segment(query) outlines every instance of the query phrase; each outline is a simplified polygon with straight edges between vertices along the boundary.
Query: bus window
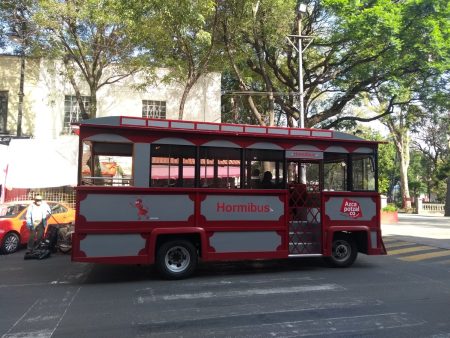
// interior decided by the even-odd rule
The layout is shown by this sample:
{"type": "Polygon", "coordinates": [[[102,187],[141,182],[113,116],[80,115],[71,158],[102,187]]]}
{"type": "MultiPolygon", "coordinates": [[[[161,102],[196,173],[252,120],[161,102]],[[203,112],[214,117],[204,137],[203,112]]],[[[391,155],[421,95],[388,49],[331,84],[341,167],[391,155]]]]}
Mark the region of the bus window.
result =
{"type": "Polygon", "coordinates": [[[353,190],[375,191],[375,164],[373,155],[369,154],[352,154],[352,170],[353,190]]]}
{"type": "Polygon", "coordinates": [[[308,191],[320,191],[320,166],[318,162],[309,162],[293,161],[288,163],[287,176],[288,176],[290,184],[303,184],[308,191]],[[304,172],[303,179],[301,173],[302,169],[304,172]]]}
{"type": "Polygon", "coordinates": [[[239,188],[241,180],[240,174],[241,160],[241,150],[234,148],[200,147],[200,187],[207,188],[239,188]]]}
{"type": "Polygon", "coordinates": [[[285,187],[284,172],[284,151],[274,150],[246,149],[246,161],[245,165],[246,177],[246,187],[254,189],[279,189],[285,187]]]}
{"type": "Polygon", "coordinates": [[[132,144],[120,143],[92,142],[84,142],[83,147],[82,163],[81,168],[81,185],[102,185],[115,186],[132,185],[132,144]]]}
{"type": "Polygon", "coordinates": [[[154,144],[151,147],[151,162],[150,185],[153,187],[195,187],[195,168],[196,148],[192,146],[176,145],[154,144]]]}
{"type": "Polygon", "coordinates": [[[348,190],[347,187],[347,154],[329,153],[324,153],[324,190],[335,191],[344,191],[348,190]]]}

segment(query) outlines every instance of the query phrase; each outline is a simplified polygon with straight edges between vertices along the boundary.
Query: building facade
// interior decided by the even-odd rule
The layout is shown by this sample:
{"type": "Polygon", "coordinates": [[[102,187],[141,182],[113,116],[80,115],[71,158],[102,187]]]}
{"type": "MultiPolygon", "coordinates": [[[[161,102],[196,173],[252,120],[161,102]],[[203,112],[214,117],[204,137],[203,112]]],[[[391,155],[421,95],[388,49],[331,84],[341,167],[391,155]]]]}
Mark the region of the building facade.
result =
{"type": "MultiPolygon", "coordinates": [[[[21,128],[21,138],[17,137],[21,67],[20,56],[0,55],[0,146],[2,155],[0,159],[0,201],[28,199],[34,194],[38,192],[48,199],[73,202],[73,191],[67,192],[67,188],[76,184],[76,164],[78,160],[78,137],[72,133],[71,124],[80,120],[81,116],[74,89],[66,76],[65,68],[61,61],[27,58],[25,63],[21,128]],[[28,171],[31,166],[33,175],[28,171]]],[[[97,117],[116,116],[150,117],[165,119],[178,119],[179,106],[183,90],[183,84],[163,81],[168,69],[158,69],[153,76],[153,81],[149,84],[145,84],[146,74],[142,72],[131,75],[115,83],[103,86],[97,91],[97,117]]],[[[196,85],[192,88],[185,104],[183,119],[207,122],[220,122],[221,73],[209,73],[199,79],[196,85]]],[[[85,105],[90,105],[90,97],[88,87],[78,75],[77,80],[85,105]]]]}
{"type": "MultiPolygon", "coordinates": [[[[64,65],[60,61],[37,59],[27,59],[25,65],[23,108],[21,128],[22,134],[38,139],[42,138],[55,139],[62,135],[70,133],[70,123],[80,119],[80,111],[75,96],[75,91],[65,75],[64,65]]],[[[116,83],[103,86],[97,93],[97,117],[121,115],[132,116],[153,117],[167,119],[177,119],[179,106],[183,89],[182,84],[162,81],[168,70],[164,69],[158,69],[151,84],[144,85],[145,73],[136,73],[116,83]]],[[[18,115],[20,76],[20,56],[0,55],[0,135],[16,135],[18,115]]],[[[184,110],[184,119],[209,122],[220,122],[220,111],[221,77],[219,73],[209,73],[201,78],[190,92],[184,110]]],[[[81,94],[85,103],[89,105],[89,90],[78,77],[76,81],[80,83],[81,94]]]]}

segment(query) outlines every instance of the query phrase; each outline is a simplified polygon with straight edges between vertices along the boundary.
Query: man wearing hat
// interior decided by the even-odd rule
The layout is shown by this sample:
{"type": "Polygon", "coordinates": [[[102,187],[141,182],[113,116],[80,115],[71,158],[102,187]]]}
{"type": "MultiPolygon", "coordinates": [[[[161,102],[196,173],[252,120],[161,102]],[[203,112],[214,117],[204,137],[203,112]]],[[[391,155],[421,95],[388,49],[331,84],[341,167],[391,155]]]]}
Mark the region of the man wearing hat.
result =
{"type": "Polygon", "coordinates": [[[46,225],[47,225],[47,220],[51,214],[51,210],[47,203],[44,202],[41,195],[36,195],[32,204],[28,207],[26,217],[26,222],[27,226],[30,231],[30,235],[27,247],[28,251],[32,250],[39,244],[42,239],[46,225]]]}

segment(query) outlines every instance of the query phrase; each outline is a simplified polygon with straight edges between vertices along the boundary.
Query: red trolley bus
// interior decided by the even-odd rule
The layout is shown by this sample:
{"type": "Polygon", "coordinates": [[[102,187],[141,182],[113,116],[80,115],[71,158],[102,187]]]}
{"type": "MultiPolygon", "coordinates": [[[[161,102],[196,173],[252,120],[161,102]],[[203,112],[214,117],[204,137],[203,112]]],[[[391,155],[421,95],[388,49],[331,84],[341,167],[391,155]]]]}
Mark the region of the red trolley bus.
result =
{"type": "Polygon", "coordinates": [[[154,264],[166,278],[184,278],[193,273],[198,261],[266,259],[276,259],[292,257],[323,257],[334,266],[343,267],[352,265],[359,251],[368,255],[386,254],[380,230],[380,201],[377,189],[377,142],[367,141],[352,135],[328,130],[285,128],[153,119],[114,116],[85,120],[80,123],[79,184],[77,188],[76,221],[72,252],[72,261],[123,264],[154,264]]]}

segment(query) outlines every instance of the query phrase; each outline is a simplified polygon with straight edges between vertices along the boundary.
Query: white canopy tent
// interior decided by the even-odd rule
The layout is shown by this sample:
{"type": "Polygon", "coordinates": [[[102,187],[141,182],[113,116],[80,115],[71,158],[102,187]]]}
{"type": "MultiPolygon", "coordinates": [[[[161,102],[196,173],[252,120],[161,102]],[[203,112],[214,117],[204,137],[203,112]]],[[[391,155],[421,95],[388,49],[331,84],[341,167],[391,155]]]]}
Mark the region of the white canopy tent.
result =
{"type": "Polygon", "coordinates": [[[7,172],[5,182],[6,189],[21,188],[45,188],[67,186],[75,186],[77,183],[78,140],[78,136],[64,136],[54,140],[20,139],[14,139],[10,142],[7,153],[7,172]]]}
{"type": "Polygon", "coordinates": [[[6,177],[6,173],[8,161],[8,153],[9,147],[5,145],[0,144],[0,185],[4,186],[5,181],[6,177]]]}

